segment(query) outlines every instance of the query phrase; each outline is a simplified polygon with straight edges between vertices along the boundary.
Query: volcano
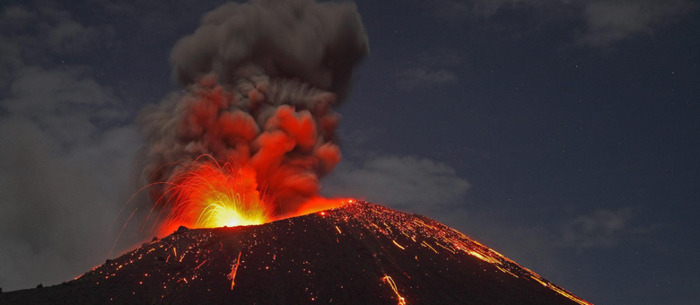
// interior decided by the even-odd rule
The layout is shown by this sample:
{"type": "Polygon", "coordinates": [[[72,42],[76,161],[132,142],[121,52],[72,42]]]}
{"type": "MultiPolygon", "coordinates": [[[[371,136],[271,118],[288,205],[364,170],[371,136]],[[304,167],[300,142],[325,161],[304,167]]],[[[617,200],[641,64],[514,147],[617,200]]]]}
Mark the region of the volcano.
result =
{"type": "Polygon", "coordinates": [[[182,227],[167,237],[145,243],[136,249],[93,269],[74,280],[57,285],[0,294],[0,304],[312,304],[489,304],[590,304],[485,246],[450,228],[426,217],[404,213],[367,202],[350,201],[341,207],[260,225],[203,229],[189,229],[182,227]]]}

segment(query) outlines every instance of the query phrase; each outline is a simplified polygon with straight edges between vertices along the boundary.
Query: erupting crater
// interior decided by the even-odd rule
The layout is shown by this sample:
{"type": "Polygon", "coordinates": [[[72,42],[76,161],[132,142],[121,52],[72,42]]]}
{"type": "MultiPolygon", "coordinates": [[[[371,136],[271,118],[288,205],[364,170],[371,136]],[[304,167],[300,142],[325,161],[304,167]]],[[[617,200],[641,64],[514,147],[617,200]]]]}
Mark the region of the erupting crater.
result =
{"type": "Polygon", "coordinates": [[[157,217],[163,219],[157,231],[157,236],[165,236],[182,226],[190,228],[207,228],[230,227],[262,224],[281,219],[304,215],[326,209],[339,207],[350,199],[329,199],[318,196],[313,197],[300,204],[297,209],[281,214],[275,208],[280,205],[274,203],[275,199],[260,193],[255,170],[249,166],[234,166],[231,162],[221,165],[209,156],[203,156],[177,173],[171,182],[166,182],[166,193],[156,201],[154,209],[162,209],[157,217]]]}

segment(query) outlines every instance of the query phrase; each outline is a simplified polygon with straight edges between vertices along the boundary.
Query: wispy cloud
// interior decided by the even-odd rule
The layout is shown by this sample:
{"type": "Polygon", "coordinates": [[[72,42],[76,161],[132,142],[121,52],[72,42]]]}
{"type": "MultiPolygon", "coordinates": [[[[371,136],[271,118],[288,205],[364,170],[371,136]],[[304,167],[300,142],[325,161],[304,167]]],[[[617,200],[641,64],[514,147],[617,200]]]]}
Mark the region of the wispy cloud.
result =
{"type": "Polygon", "coordinates": [[[397,87],[403,90],[409,90],[416,87],[431,86],[455,82],[457,78],[456,74],[446,69],[412,68],[399,72],[395,75],[397,87]]]}
{"type": "Polygon", "coordinates": [[[563,224],[562,227],[560,244],[567,247],[584,248],[613,247],[617,245],[621,240],[635,233],[639,233],[639,228],[633,227],[632,222],[634,215],[632,208],[623,208],[614,210],[604,209],[597,210],[589,214],[577,216],[563,224]]]}
{"type": "Polygon", "coordinates": [[[366,159],[363,163],[344,162],[323,184],[325,194],[333,196],[357,196],[368,200],[397,208],[416,212],[441,206],[455,206],[463,203],[463,198],[470,186],[464,178],[459,177],[454,169],[447,164],[428,159],[411,156],[381,155],[366,159]]]}
{"type": "Polygon", "coordinates": [[[419,88],[423,88],[440,85],[445,85],[458,82],[458,75],[454,72],[454,68],[466,65],[465,56],[453,50],[445,49],[440,49],[431,53],[425,53],[415,56],[411,61],[402,63],[401,66],[394,75],[397,88],[401,90],[408,91],[419,88]]]}
{"type": "Polygon", "coordinates": [[[561,18],[561,13],[565,11],[569,13],[580,21],[581,27],[572,29],[573,41],[581,45],[586,45],[596,47],[606,47],[623,40],[639,36],[652,34],[659,28],[667,24],[671,24],[683,16],[696,9],[698,5],[691,0],[559,0],[552,1],[538,0],[440,0],[435,7],[436,17],[452,23],[467,20],[485,20],[505,10],[532,9],[540,13],[549,14],[548,22],[571,22],[566,18],[561,18]]]}
{"type": "Polygon", "coordinates": [[[620,0],[618,1],[596,1],[586,2],[583,7],[583,17],[586,22],[587,27],[579,39],[580,43],[596,46],[603,46],[641,34],[652,34],[655,28],[667,23],[672,22],[677,18],[694,9],[697,5],[688,0],[666,0],[662,1],[652,0],[620,0]]]}

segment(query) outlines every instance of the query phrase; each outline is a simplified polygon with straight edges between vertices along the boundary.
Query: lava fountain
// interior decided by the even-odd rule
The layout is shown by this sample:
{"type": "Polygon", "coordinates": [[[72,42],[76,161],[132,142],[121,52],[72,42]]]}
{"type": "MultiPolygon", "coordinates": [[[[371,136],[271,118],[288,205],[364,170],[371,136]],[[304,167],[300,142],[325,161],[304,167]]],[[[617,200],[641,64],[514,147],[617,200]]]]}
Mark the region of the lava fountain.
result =
{"type": "Polygon", "coordinates": [[[228,226],[253,225],[265,223],[270,221],[272,212],[269,205],[264,202],[260,195],[255,177],[255,171],[248,167],[235,167],[229,163],[220,166],[214,159],[206,162],[195,162],[176,175],[170,187],[171,193],[168,199],[170,208],[159,230],[160,234],[168,234],[178,227],[183,226],[194,228],[208,228],[228,226]]]}

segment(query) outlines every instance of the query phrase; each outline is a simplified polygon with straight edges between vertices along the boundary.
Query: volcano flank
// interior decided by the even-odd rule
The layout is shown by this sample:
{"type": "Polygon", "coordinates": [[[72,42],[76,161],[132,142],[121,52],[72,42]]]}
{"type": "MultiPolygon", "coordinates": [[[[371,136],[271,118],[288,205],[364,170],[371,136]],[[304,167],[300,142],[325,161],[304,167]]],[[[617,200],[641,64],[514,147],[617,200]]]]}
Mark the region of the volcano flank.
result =
{"type": "Polygon", "coordinates": [[[404,213],[366,202],[350,202],[342,207],[260,225],[210,229],[187,229],[183,227],[167,237],[144,244],[138,248],[91,270],[78,278],[59,285],[0,294],[0,304],[309,304],[504,304],[590,304],[490,249],[454,230],[426,217],[404,213]]]}

